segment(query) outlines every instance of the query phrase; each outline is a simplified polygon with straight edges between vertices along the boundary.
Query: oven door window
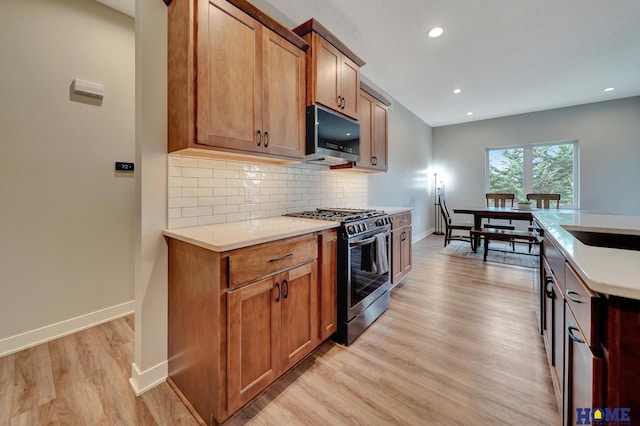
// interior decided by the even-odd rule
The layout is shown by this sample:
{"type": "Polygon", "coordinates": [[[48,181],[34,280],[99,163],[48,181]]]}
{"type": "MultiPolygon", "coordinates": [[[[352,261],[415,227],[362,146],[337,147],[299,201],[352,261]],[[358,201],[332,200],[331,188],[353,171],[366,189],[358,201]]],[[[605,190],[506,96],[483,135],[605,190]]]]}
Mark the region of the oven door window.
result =
{"type": "Polygon", "coordinates": [[[350,260],[350,295],[349,308],[352,309],[360,304],[364,302],[365,307],[369,304],[367,297],[377,297],[376,290],[381,289],[389,280],[389,237],[388,232],[385,237],[385,246],[381,253],[378,249],[375,236],[365,238],[359,241],[349,242],[350,260]],[[386,265],[382,265],[379,257],[381,254],[386,256],[386,265]]]}

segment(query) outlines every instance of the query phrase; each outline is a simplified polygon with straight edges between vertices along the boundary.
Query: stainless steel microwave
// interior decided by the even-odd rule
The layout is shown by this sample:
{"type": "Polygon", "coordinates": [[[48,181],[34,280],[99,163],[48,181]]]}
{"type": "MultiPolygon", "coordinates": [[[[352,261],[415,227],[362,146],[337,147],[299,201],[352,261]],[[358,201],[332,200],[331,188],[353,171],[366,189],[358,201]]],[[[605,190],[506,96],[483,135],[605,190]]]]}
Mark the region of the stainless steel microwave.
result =
{"type": "Polygon", "coordinates": [[[360,160],[360,125],[358,121],[353,120],[320,105],[311,105],[306,107],[306,154],[305,161],[333,165],[344,164],[348,162],[356,162],[360,160]]]}

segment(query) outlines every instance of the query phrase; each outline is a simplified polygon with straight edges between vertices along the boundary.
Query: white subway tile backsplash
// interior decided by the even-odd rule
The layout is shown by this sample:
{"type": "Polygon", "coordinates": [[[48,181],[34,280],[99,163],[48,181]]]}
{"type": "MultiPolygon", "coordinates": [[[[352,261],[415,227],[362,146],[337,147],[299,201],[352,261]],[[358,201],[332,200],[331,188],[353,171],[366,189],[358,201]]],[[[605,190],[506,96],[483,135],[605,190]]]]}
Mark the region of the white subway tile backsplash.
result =
{"type": "Polygon", "coordinates": [[[185,197],[181,198],[169,198],[168,201],[168,207],[170,208],[181,207],[194,207],[198,206],[198,198],[188,198],[185,197]]]}
{"type": "Polygon", "coordinates": [[[288,213],[322,207],[363,207],[367,205],[368,179],[366,174],[329,171],[327,166],[312,164],[278,165],[180,156],[171,154],[168,161],[169,228],[204,225],[277,216],[288,213]]]}
{"type": "Polygon", "coordinates": [[[182,191],[182,196],[185,197],[209,197],[213,196],[213,188],[183,188],[182,191]]]}
{"type": "Polygon", "coordinates": [[[196,207],[182,208],[182,217],[194,217],[207,216],[211,215],[213,211],[211,206],[204,206],[202,207],[196,207]]]}
{"type": "Polygon", "coordinates": [[[213,213],[217,215],[220,215],[232,213],[238,213],[239,209],[238,210],[238,205],[218,205],[213,207],[213,213]]]}
{"type": "Polygon", "coordinates": [[[185,167],[183,168],[182,169],[182,176],[185,177],[211,178],[213,175],[212,169],[204,168],[189,168],[185,167]]]}
{"type": "Polygon", "coordinates": [[[226,187],[227,185],[227,180],[225,179],[211,178],[197,178],[198,184],[197,186],[202,187],[209,187],[213,188],[218,187],[226,187]]]}

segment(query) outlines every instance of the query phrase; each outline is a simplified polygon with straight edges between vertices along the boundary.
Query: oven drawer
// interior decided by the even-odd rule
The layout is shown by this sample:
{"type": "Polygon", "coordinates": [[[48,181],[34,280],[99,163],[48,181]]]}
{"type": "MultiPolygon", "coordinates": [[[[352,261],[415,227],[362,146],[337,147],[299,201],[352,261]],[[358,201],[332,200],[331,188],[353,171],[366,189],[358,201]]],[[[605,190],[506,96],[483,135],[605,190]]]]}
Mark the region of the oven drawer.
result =
{"type": "Polygon", "coordinates": [[[600,324],[600,319],[599,315],[600,309],[600,298],[597,293],[586,287],[571,266],[567,262],[565,272],[565,280],[566,286],[565,295],[565,299],[569,308],[573,314],[580,329],[586,340],[586,344],[593,349],[598,349],[600,345],[600,336],[598,324],[600,324]]]}
{"type": "Polygon", "coordinates": [[[313,236],[304,239],[288,240],[278,243],[266,245],[253,249],[244,249],[230,254],[228,260],[229,266],[229,287],[235,287],[292,267],[299,265],[317,258],[317,237],[313,236]]]}
{"type": "Polygon", "coordinates": [[[404,214],[400,214],[392,216],[392,230],[398,229],[412,224],[412,220],[411,222],[412,217],[411,213],[402,213],[404,214]]]}

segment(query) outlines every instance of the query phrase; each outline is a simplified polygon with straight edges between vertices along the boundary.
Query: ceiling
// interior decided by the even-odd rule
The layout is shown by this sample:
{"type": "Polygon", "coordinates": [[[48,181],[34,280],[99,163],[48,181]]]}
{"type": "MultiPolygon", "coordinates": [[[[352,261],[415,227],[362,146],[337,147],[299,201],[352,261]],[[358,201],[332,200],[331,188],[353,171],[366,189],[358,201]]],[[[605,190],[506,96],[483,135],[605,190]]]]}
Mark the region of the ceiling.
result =
{"type": "Polygon", "coordinates": [[[290,28],[314,17],[368,63],[361,69],[364,78],[403,105],[433,127],[640,95],[640,0],[395,0],[250,0],[290,28]],[[444,35],[433,40],[425,36],[434,25],[444,27],[444,35]],[[463,91],[459,94],[452,94],[455,87],[463,91]],[[614,91],[604,92],[606,87],[615,87],[614,91]]]}

